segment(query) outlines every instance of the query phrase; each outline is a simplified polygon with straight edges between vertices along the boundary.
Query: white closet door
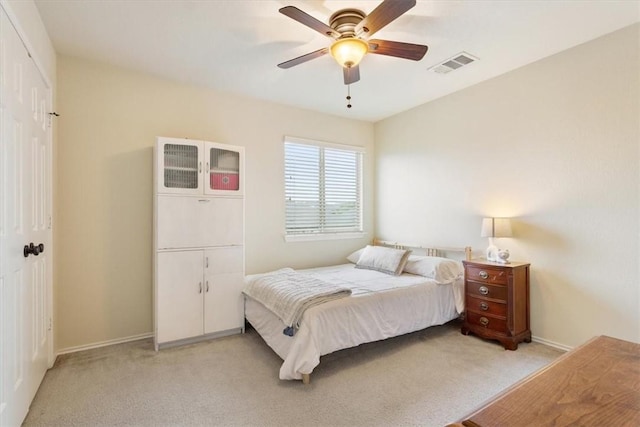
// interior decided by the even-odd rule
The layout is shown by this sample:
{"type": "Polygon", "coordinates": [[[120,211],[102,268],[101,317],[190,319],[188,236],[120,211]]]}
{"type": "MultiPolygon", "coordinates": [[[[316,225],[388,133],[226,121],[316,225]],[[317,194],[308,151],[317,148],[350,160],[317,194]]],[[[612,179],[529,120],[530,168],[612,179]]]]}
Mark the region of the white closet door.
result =
{"type": "Polygon", "coordinates": [[[243,299],[242,295],[244,263],[243,254],[243,247],[231,247],[229,248],[213,248],[205,251],[205,298],[204,333],[210,333],[242,328],[244,319],[243,299]]]}
{"type": "Polygon", "coordinates": [[[0,370],[0,425],[20,425],[24,418],[46,371],[51,340],[49,305],[51,277],[51,231],[48,220],[50,213],[50,144],[48,122],[49,90],[2,7],[0,7],[0,370]],[[33,250],[25,252],[24,247],[32,243],[33,250]],[[42,254],[40,248],[46,249],[42,254]]]}
{"type": "Polygon", "coordinates": [[[158,236],[157,243],[158,249],[172,249],[196,247],[243,245],[243,200],[239,198],[158,196],[157,224],[158,236]]]}
{"type": "Polygon", "coordinates": [[[161,252],[157,254],[156,281],[157,285],[156,306],[156,312],[157,342],[160,343],[197,336],[203,334],[203,296],[204,290],[203,263],[204,259],[203,251],[181,251],[177,252],[161,252]]]}

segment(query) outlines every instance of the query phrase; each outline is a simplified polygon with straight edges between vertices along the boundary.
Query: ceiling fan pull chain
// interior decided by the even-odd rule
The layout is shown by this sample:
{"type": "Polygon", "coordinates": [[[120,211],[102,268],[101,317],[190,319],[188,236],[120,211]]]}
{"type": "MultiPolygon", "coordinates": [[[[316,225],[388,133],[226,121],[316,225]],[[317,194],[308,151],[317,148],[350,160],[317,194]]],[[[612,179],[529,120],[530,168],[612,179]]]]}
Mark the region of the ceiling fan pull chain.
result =
{"type": "Polygon", "coordinates": [[[348,93],[346,98],[347,100],[347,108],[351,108],[352,106],[350,102],[351,98],[350,93],[350,84],[347,85],[348,91],[348,93]]]}

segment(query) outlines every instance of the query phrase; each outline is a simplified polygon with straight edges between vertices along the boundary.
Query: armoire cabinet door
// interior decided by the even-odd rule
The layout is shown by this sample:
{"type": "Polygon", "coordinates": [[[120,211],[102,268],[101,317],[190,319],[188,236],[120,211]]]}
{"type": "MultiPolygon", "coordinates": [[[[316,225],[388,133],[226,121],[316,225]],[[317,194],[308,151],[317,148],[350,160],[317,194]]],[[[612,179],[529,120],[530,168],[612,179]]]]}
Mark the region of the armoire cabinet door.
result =
{"type": "Polygon", "coordinates": [[[205,274],[204,333],[210,333],[229,330],[243,327],[244,318],[243,299],[241,292],[243,287],[244,271],[243,247],[230,247],[209,249],[205,250],[205,274]]]}
{"type": "Polygon", "coordinates": [[[244,151],[242,147],[233,146],[209,142],[204,142],[204,159],[205,169],[204,184],[205,194],[212,195],[242,195],[244,187],[244,179],[243,175],[244,167],[244,151]]]}
{"type": "Polygon", "coordinates": [[[178,197],[166,195],[157,196],[157,249],[171,249],[195,247],[218,246],[243,245],[243,205],[244,201],[240,198],[206,197],[178,197]]]}
{"type": "Polygon", "coordinates": [[[156,303],[156,312],[157,342],[167,342],[197,336],[203,334],[203,295],[204,291],[203,274],[204,251],[181,251],[177,252],[157,252],[156,303]]]}
{"type": "Polygon", "coordinates": [[[200,141],[162,137],[158,139],[156,150],[156,190],[158,194],[193,194],[191,195],[203,194],[203,143],[200,141]]]}

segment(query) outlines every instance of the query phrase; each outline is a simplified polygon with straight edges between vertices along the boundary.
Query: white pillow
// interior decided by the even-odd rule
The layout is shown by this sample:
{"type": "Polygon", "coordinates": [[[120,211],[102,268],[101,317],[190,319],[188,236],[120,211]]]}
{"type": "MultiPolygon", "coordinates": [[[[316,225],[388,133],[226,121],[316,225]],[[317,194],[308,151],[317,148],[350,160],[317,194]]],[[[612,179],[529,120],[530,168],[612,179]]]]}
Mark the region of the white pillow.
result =
{"type": "Polygon", "coordinates": [[[362,248],[350,254],[347,258],[347,260],[354,264],[356,264],[360,258],[365,249],[366,248],[362,248]]]}
{"type": "Polygon", "coordinates": [[[463,275],[464,270],[461,262],[454,260],[440,257],[422,256],[410,256],[404,267],[405,272],[431,278],[442,284],[451,283],[463,275]]]}
{"type": "Polygon", "coordinates": [[[356,268],[373,270],[393,275],[400,275],[402,272],[411,251],[389,248],[381,246],[373,246],[367,245],[356,263],[356,268]]]}

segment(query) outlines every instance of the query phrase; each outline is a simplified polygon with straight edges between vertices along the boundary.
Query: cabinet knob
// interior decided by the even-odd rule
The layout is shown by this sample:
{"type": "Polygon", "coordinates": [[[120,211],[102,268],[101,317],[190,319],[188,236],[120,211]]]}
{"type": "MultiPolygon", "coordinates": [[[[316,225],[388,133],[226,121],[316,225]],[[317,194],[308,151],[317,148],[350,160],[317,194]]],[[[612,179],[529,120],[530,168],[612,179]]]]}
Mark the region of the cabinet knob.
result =
{"type": "Polygon", "coordinates": [[[487,279],[488,277],[489,276],[487,272],[483,270],[482,270],[479,272],[479,276],[483,279],[487,279]]]}
{"type": "Polygon", "coordinates": [[[489,293],[489,289],[485,286],[480,286],[479,289],[479,293],[483,295],[488,295],[489,293]]]}
{"type": "Polygon", "coordinates": [[[485,317],[481,317],[479,320],[479,321],[481,325],[486,327],[489,323],[489,319],[485,317]]]}
{"type": "Polygon", "coordinates": [[[481,302],[480,305],[480,309],[484,311],[487,311],[489,307],[487,303],[483,302],[481,302]]]}

